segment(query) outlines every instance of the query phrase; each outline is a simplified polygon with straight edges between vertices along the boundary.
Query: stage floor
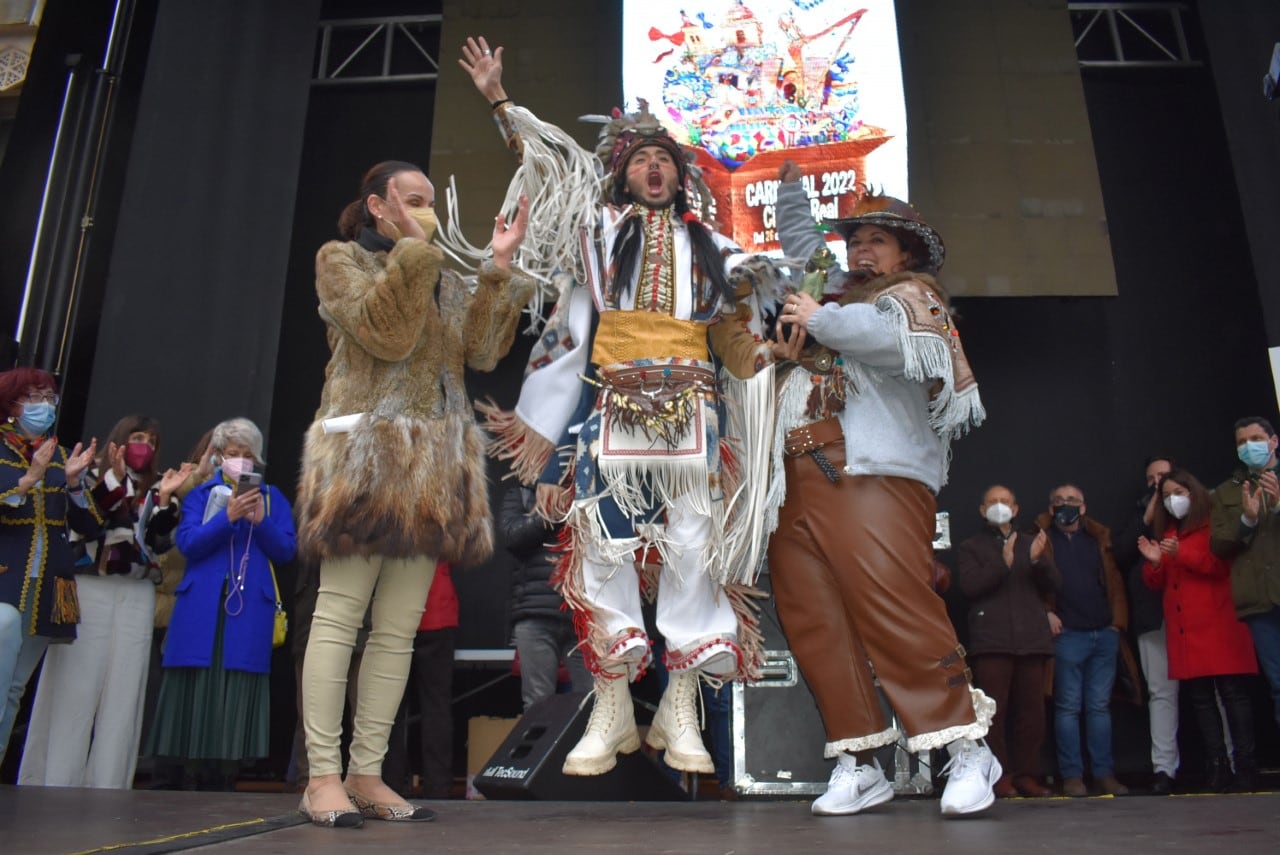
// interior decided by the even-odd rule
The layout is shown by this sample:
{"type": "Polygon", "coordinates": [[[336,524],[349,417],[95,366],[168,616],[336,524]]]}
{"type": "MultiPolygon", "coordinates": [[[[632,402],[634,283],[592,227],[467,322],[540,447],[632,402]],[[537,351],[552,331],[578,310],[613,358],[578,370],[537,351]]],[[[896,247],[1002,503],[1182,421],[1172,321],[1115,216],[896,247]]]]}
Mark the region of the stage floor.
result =
{"type": "Polygon", "coordinates": [[[31,787],[0,787],[0,851],[10,855],[43,855],[47,853],[111,853],[117,855],[184,851],[321,855],[358,849],[363,852],[623,852],[727,853],[844,852],[852,847],[873,852],[943,852],[947,855],[990,855],[994,852],[1088,850],[1095,855],[1170,852],[1202,853],[1228,845],[1234,853],[1280,853],[1280,792],[1244,795],[1002,800],[983,816],[960,820],[942,820],[936,799],[900,799],[857,817],[812,817],[807,801],[735,802],[573,802],[449,801],[428,803],[440,813],[435,823],[405,824],[370,822],[358,830],[316,828],[294,813],[299,797],[281,794],[84,790],[31,787]]]}

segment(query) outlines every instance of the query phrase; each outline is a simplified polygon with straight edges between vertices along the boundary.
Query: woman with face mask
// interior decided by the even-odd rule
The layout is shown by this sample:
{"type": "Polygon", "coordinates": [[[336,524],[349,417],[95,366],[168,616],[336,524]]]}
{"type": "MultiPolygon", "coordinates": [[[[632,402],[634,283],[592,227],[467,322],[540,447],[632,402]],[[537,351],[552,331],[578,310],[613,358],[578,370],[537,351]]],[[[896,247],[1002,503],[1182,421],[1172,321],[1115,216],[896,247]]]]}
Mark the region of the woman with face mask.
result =
{"type": "Polygon", "coordinates": [[[99,532],[103,519],[83,479],[96,451],[96,440],[86,448],[77,443],[70,452],[51,435],[59,399],[56,382],[50,373],[25,366],[0,373],[0,404],[5,414],[0,426],[0,565],[8,569],[0,575],[0,693],[0,759],[3,759],[26,684],[52,641],[66,643],[75,639],[80,615],[74,572],[75,556],[67,540],[68,529],[90,538],[99,532]]]}
{"type": "Polygon", "coordinates": [[[299,548],[305,559],[319,565],[319,589],[303,664],[302,707],[310,776],[299,810],[319,826],[358,827],[366,818],[390,821],[426,821],[435,817],[430,809],[410,804],[382,780],[382,762],[409,673],[414,641],[438,559],[466,567],[489,558],[493,537],[487,490],[484,437],[475,423],[465,385],[465,370],[490,371],[510,348],[522,310],[534,291],[532,279],[512,269],[512,259],[526,232],[528,201],[523,198],[513,223],[498,215],[492,237],[492,261],[483,264],[472,282],[443,266],[443,250],[433,245],[435,188],[414,165],[390,160],[372,167],[338,222],[343,240],[325,243],[316,256],[316,289],[331,351],[317,416],[306,436],[298,494],[299,548]],[[347,676],[357,633],[371,608],[372,625],[359,670],[354,726],[345,780],[340,745],[347,676]]]}
{"type": "Polygon", "coordinates": [[[209,444],[217,466],[209,480],[191,490],[182,501],[175,542],[187,565],[177,591],[166,637],[161,685],[147,753],[186,765],[198,789],[229,789],[242,762],[269,755],[270,667],[278,593],[277,568],[295,557],[296,539],[291,506],[278,489],[261,481],[251,486],[243,476],[251,476],[263,465],[261,432],[252,421],[239,417],[216,425],[209,444]]]}
{"type": "Polygon", "coordinates": [[[157,471],[160,426],[148,416],[130,415],[117,422],[87,478],[96,504],[106,518],[104,529],[96,538],[81,539],[84,551],[76,567],[81,616],[77,644],[50,649],[39,682],[18,781],[24,785],[131,789],[137,760],[148,671],[158,569],[155,550],[145,547],[154,518],[159,528],[167,527],[155,512],[168,504],[187,472],[171,470],[162,479],[157,471]]]}
{"type": "Polygon", "coordinates": [[[982,530],[958,545],[955,582],[969,603],[967,652],[975,683],[997,703],[988,742],[1006,773],[994,785],[997,796],[1048,796],[1050,792],[1041,779],[1041,756],[1045,730],[1044,691],[1046,672],[1054,653],[1053,635],[1046,615],[1061,586],[1061,575],[1054,564],[1046,533],[1033,526],[1015,524],[1019,508],[1012,490],[997,483],[986,490],[978,510],[986,523],[982,530]]]}
{"type": "Polygon", "coordinates": [[[1249,791],[1257,784],[1253,718],[1247,676],[1259,673],[1251,636],[1246,626],[1237,619],[1233,605],[1229,563],[1212,553],[1209,548],[1211,496],[1206,488],[1186,470],[1174,469],[1163,478],[1158,489],[1162,499],[1153,516],[1152,531],[1163,533],[1158,541],[1140,536],[1138,546],[1146,561],[1142,569],[1144,582],[1154,590],[1162,590],[1170,677],[1180,681],[1181,691],[1186,694],[1206,748],[1206,788],[1220,793],[1232,785],[1232,764],[1235,771],[1234,788],[1249,791]],[[1214,693],[1221,699],[1234,750],[1234,764],[1228,762],[1222,719],[1214,693]]]}

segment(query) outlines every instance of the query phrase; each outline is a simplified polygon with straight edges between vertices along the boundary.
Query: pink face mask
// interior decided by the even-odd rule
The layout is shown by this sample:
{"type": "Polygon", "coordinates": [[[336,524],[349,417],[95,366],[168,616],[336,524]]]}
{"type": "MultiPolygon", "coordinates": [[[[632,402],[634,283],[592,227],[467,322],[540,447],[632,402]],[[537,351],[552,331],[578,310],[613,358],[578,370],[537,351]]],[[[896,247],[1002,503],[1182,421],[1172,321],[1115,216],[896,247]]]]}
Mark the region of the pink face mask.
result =
{"type": "Polygon", "coordinates": [[[236,482],[242,474],[254,471],[254,461],[252,458],[240,457],[224,457],[221,466],[224,476],[232,482],[236,482]]]}
{"type": "Polygon", "coordinates": [[[141,472],[147,469],[154,458],[155,450],[148,442],[128,442],[125,449],[124,458],[127,467],[135,472],[141,472]]]}

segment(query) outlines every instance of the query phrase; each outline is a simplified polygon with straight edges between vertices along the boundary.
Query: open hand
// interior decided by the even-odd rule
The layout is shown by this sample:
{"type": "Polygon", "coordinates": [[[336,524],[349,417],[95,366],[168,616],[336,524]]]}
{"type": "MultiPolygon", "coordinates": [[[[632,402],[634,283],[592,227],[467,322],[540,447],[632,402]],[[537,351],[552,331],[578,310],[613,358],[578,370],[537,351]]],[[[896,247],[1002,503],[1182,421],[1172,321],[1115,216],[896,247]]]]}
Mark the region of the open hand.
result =
{"type": "Polygon", "coordinates": [[[507,222],[505,214],[501,213],[496,217],[491,245],[493,250],[495,266],[509,270],[516,251],[524,239],[528,224],[529,198],[522,194],[519,200],[519,204],[515,219],[511,223],[507,222]]]}
{"type": "Polygon", "coordinates": [[[75,487],[81,485],[83,474],[95,459],[97,449],[96,438],[91,440],[88,448],[83,448],[81,443],[77,443],[72,450],[68,458],[64,469],[66,481],[69,487],[75,487]]]}
{"type": "Polygon", "coordinates": [[[181,488],[196,467],[194,463],[185,462],[176,470],[171,468],[165,471],[161,477],[158,488],[158,503],[161,508],[168,505],[174,493],[181,488]]]}
{"type": "Polygon", "coordinates": [[[507,98],[502,82],[502,63],[503,47],[498,47],[492,51],[484,36],[480,36],[478,40],[469,36],[462,48],[463,58],[459,60],[459,65],[470,75],[477,90],[491,103],[507,98]]]}
{"type": "Polygon", "coordinates": [[[126,475],[126,466],[124,458],[125,448],[124,444],[118,445],[109,441],[107,448],[106,460],[109,467],[118,482],[123,482],[126,475]]]}
{"type": "Polygon", "coordinates": [[[1034,539],[1030,548],[1030,560],[1035,563],[1044,554],[1048,541],[1046,531],[1040,530],[1034,539]]]}
{"type": "Polygon", "coordinates": [[[1256,525],[1261,512],[1263,490],[1261,486],[1256,487],[1250,482],[1246,480],[1241,484],[1242,504],[1242,512],[1246,518],[1256,525]]]}
{"type": "Polygon", "coordinates": [[[398,230],[401,236],[424,240],[426,235],[422,227],[415,218],[410,215],[398,189],[396,178],[392,176],[388,181],[385,201],[386,205],[387,217],[398,230]]]}
{"type": "Polygon", "coordinates": [[[1018,532],[1012,532],[1003,545],[1002,556],[1007,568],[1012,568],[1014,561],[1014,550],[1018,537],[1018,532]]]}
{"type": "Polygon", "coordinates": [[[1259,483],[1269,500],[1269,502],[1273,507],[1280,503],[1280,480],[1272,469],[1262,473],[1259,478],[1259,483]]]}
{"type": "Polygon", "coordinates": [[[1160,544],[1144,536],[1140,536],[1138,540],[1138,549],[1145,559],[1153,565],[1160,565],[1164,554],[1160,544]]]}

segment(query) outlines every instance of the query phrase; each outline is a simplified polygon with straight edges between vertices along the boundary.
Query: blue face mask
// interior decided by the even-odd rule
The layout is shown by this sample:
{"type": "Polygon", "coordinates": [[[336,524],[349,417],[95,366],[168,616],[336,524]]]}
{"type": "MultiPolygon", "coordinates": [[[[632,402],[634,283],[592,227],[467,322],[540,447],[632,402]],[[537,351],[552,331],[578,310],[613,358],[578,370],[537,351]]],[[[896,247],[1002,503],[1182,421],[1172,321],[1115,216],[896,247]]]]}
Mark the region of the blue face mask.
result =
{"type": "Polygon", "coordinates": [[[16,420],[18,424],[27,435],[38,436],[44,435],[54,424],[56,417],[56,408],[52,403],[45,401],[33,403],[23,403],[22,408],[22,413],[16,420]]]}
{"type": "Polygon", "coordinates": [[[1248,441],[1238,446],[1237,454],[1242,463],[1253,469],[1260,469],[1267,464],[1271,457],[1271,451],[1269,441],[1248,441]]]}

